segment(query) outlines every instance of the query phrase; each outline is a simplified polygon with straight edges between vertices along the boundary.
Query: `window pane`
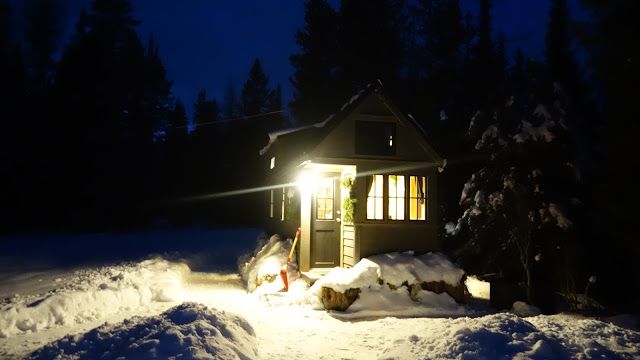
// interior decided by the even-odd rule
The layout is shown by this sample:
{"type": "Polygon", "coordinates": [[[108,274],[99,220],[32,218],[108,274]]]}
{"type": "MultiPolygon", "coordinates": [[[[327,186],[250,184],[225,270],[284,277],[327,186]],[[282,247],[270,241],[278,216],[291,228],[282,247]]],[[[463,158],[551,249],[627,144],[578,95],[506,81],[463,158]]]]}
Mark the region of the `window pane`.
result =
{"type": "Polygon", "coordinates": [[[389,219],[394,220],[404,220],[404,203],[405,193],[405,177],[398,175],[390,175],[388,184],[389,190],[389,200],[388,215],[389,219]]]}
{"type": "Polygon", "coordinates": [[[410,200],[409,204],[410,210],[410,220],[426,220],[427,184],[426,185],[427,179],[423,176],[410,176],[410,200]]]}
{"type": "Polygon", "coordinates": [[[285,213],[286,207],[286,189],[284,186],[282,189],[281,209],[281,219],[283,222],[286,218],[286,211],[285,213]]]}
{"type": "Polygon", "coordinates": [[[269,211],[269,217],[272,218],[274,217],[274,190],[270,190],[270,194],[269,211]]]}
{"type": "Polygon", "coordinates": [[[369,177],[368,181],[367,204],[367,219],[373,219],[378,220],[383,219],[383,175],[374,175],[369,177]]]}
{"type": "Polygon", "coordinates": [[[316,191],[316,219],[323,220],[328,220],[333,219],[334,193],[334,182],[333,178],[323,178],[318,181],[318,185],[316,191]]]}

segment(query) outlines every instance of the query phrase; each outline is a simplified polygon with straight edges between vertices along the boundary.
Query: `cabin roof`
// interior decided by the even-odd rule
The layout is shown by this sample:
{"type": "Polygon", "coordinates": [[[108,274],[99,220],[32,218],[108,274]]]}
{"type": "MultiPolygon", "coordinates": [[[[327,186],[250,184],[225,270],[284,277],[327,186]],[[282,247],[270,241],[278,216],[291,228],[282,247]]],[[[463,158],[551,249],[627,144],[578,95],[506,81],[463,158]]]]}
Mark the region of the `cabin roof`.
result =
{"type": "Polygon", "coordinates": [[[384,93],[379,79],[374,83],[370,83],[351,97],[347,102],[342,105],[338,111],[330,115],[322,121],[308,125],[281,129],[269,133],[269,142],[260,151],[260,155],[263,156],[268,153],[271,148],[276,142],[281,143],[294,143],[299,150],[308,151],[312,149],[328,135],[334,127],[348,115],[364,100],[371,94],[376,93],[393,114],[413,126],[415,130],[419,133],[424,141],[425,149],[433,158],[438,163],[445,165],[447,160],[443,160],[431,147],[427,141],[427,134],[423,127],[419,124],[411,114],[405,116],[389,99],[384,93]]]}

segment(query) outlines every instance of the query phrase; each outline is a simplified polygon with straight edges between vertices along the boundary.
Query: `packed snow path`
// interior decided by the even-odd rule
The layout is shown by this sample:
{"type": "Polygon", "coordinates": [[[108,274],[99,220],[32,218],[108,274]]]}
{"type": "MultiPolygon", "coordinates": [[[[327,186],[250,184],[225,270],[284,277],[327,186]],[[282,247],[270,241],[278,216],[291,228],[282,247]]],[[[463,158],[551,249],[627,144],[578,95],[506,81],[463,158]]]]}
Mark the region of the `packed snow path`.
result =
{"type": "MultiPolygon", "coordinates": [[[[222,275],[210,273],[192,273],[183,265],[169,263],[159,258],[145,262],[84,270],[74,273],[56,273],[52,277],[43,273],[32,276],[21,275],[21,289],[44,289],[48,283],[50,287],[45,293],[15,296],[5,299],[0,311],[3,327],[0,342],[0,358],[22,358],[50,343],[69,335],[84,334],[107,322],[112,329],[121,329],[118,323],[133,316],[157,316],[168,309],[186,301],[203,304],[210,308],[238,315],[248,321],[255,334],[253,344],[238,344],[249,348],[255,346],[259,358],[333,359],[515,358],[640,358],[640,333],[605,322],[568,315],[538,316],[523,319],[509,313],[498,313],[479,317],[437,318],[401,318],[391,317],[343,321],[324,311],[314,310],[302,303],[279,296],[262,297],[246,293],[237,275],[222,275]],[[26,312],[32,317],[30,322],[19,317],[26,312]]],[[[112,336],[124,335],[114,332],[112,336]]]]}

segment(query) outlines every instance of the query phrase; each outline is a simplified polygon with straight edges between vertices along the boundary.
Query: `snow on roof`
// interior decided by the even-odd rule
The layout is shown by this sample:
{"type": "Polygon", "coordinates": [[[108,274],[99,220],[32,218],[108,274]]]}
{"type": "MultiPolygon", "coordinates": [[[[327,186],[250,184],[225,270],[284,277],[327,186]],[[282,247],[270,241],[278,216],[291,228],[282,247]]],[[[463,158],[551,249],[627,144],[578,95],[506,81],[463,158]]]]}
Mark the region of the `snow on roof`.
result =
{"type": "MultiPolygon", "coordinates": [[[[306,130],[312,128],[323,128],[335,117],[336,113],[332,113],[323,121],[304,126],[295,127],[282,129],[274,131],[269,133],[269,141],[267,145],[260,150],[259,154],[262,156],[269,151],[270,148],[277,139],[281,136],[306,130]]],[[[363,94],[367,91],[372,88],[372,83],[363,88],[354,95],[345,103],[341,107],[339,112],[343,112],[350,106],[360,99],[363,94]]]]}

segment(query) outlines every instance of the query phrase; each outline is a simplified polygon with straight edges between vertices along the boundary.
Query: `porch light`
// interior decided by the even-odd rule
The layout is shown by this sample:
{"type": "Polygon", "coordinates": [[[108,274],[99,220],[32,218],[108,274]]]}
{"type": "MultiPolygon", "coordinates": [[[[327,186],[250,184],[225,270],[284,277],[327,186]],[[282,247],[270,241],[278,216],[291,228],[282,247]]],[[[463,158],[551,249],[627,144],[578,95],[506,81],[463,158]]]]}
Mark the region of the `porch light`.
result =
{"type": "Polygon", "coordinates": [[[307,171],[303,171],[297,176],[296,183],[299,189],[304,192],[307,191],[312,191],[315,187],[317,183],[318,179],[317,174],[307,171]]]}

